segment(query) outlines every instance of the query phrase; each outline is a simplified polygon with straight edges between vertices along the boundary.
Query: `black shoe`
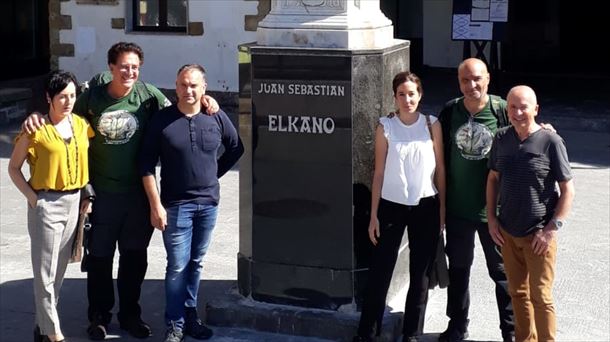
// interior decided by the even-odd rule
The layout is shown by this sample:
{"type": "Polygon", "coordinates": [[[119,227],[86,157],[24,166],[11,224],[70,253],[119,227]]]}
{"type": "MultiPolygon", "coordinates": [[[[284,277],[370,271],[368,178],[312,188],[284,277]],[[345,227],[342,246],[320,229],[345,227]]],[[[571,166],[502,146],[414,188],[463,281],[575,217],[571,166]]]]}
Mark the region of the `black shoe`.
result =
{"type": "Polygon", "coordinates": [[[180,342],[184,341],[184,335],[181,329],[177,328],[172,322],[172,324],[167,330],[165,335],[164,342],[180,342]]]}
{"type": "Polygon", "coordinates": [[[34,338],[34,342],[42,342],[43,335],[42,337],[39,326],[36,326],[33,332],[34,338]]]}
{"type": "Polygon", "coordinates": [[[45,335],[43,336],[41,341],[44,342],[68,342],[65,339],[52,341],[48,336],[45,335]]]}
{"type": "MultiPolygon", "coordinates": [[[[39,326],[36,326],[34,330],[34,342],[52,342],[48,336],[44,335],[42,335],[40,330],[39,326]]],[[[66,342],[65,338],[61,340],[54,341],[57,342],[66,342]]]]}
{"type": "Polygon", "coordinates": [[[107,326],[95,320],[94,321],[90,323],[89,327],[87,329],[87,334],[89,339],[92,340],[103,340],[106,338],[107,332],[107,326]]]}
{"type": "Polygon", "coordinates": [[[185,316],[184,333],[189,336],[199,340],[205,340],[210,339],[213,335],[213,331],[202,323],[198,316],[196,308],[185,307],[185,316]]]}
{"type": "Polygon", "coordinates": [[[515,342],[515,339],[514,332],[507,332],[509,333],[504,333],[502,334],[503,338],[503,342],[515,342]]]}
{"type": "Polygon", "coordinates": [[[130,318],[119,322],[120,324],[120,328],[126,331],[133,337],[143,339],[152,336],[152,332],[150,326],[138,317],[130,318]]]}
{"type": "Polygon", "coordinates": [[[353,342],[371,342],[374,340],[371,337],[355,336],[354,337],[352,341],[353,342]]]}
{"type": "Polygon", "coordinates": [[[439,335],[439,337],[438,341],[441,342],[459,342],[465,340],[469,335],[467,330],[463,332],[458,331],[457,329],[447,328],[444,332],[439,335]]]}

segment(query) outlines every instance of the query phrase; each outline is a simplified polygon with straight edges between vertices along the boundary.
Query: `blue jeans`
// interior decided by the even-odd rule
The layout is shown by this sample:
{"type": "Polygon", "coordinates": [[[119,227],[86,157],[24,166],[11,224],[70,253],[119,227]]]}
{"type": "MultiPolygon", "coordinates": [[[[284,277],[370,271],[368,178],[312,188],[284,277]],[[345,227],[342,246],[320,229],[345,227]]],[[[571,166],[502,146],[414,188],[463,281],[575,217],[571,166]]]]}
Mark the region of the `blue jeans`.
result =
{"type": "Polygon", "coordinates": [[[216,221],[218,210],[217,205],[205,205],[193,203],[186,203],[167,208],[167,226],[163,234],[164,243],[167,254],[167,263],[165,280],[166,298],[166,307],[165,318],[168,325],[172,323],[178,328],[184,327],[185,307],[196,307],[202,267],[202,260],[208,248],[216,221]]]}

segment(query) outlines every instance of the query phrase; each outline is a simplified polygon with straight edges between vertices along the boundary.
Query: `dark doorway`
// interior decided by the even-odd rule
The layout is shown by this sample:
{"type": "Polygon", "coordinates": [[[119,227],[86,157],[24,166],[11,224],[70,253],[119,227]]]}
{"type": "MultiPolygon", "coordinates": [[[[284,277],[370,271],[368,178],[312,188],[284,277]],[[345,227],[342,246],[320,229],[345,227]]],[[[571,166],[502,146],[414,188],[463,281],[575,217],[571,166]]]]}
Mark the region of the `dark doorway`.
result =
{"type": "Polygon", "coordinates": [[[582,72],[591,75],[602,75],[610,78],[610,50],[607,45],[608,37],[610,33],[608,26],[608,12],[604,1],[569,2],[565,0],[560,0],[560,44],[561,68],[566,72],[582,72]]]}
{"type": "Polygon", "coordinates": [[[380,7],[383,13],[393,22],[394,28],[394,34],[395,38],[408,40],[411,42],[410,49],[410,69],[417,73],[423,67],[423,0],[380,0],[380,7]]]}
{"type": "Polygon", "coordinates": [[[48,0],[1,0],[0,5],[0,39],[4,43],[0,59],[2,70],[0,74],[0,80],[7,80],[38,75],[49,71],[49,27],[48,0]]]}
{"type": "Polygon", "coordinates": [[[604,2],[589,1],[580,3],[566,0],[541,0],[537,1],[510,1],[509,10],[509,21],[507,27],[507,37],[502,46],[502,69],[511,72],[522,72],[538,74],[555,74],[593,76],[610,76],[610,54],[606,45],[607,36],[610,31],[606,26],[605,18],[607,12],[603,9],[604,2]]]}

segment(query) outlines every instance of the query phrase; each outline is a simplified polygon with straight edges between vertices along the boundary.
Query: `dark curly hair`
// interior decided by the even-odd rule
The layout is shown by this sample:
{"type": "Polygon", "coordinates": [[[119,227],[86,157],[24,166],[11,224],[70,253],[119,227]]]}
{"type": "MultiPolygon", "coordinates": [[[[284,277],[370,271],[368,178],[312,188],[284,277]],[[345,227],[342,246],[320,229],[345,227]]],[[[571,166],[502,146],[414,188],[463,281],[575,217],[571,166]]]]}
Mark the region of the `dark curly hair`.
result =
{"type": "Polygon", "coordinates": [[[116,64],[117,60],[121,54],[126,53],[133,53],[138,56],[140,61],[140,65],[142,65],[144,61],[144,55],[143,51],[140,46],[134,43],[130,42],[119,42],[111,46],[112,47],[108,51],[107,58],[108,64],[116,64]]]}

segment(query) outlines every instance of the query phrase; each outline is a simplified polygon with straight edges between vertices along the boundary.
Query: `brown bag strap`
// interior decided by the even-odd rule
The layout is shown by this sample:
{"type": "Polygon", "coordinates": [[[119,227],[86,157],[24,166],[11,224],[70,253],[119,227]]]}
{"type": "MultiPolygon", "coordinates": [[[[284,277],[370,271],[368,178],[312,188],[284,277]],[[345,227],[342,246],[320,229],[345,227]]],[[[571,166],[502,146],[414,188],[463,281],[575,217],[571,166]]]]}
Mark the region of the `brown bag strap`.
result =
{"type": "Polygon", "coordinates": [[[426,122],[429,132],[431,140],[434,140],[432,129],[432,126],[431,121],[429,115],[425,115],[426,122]]]}

